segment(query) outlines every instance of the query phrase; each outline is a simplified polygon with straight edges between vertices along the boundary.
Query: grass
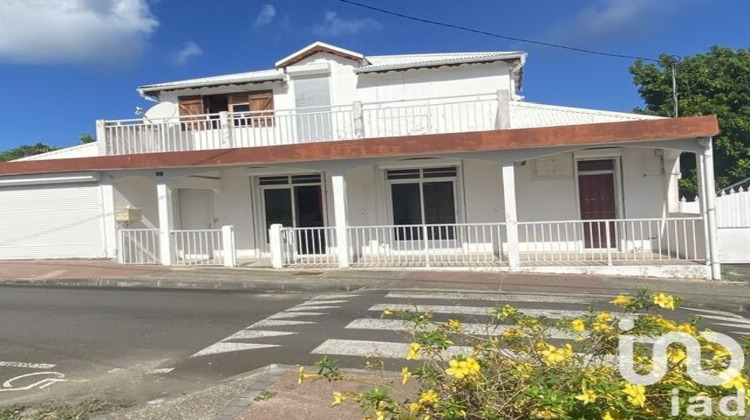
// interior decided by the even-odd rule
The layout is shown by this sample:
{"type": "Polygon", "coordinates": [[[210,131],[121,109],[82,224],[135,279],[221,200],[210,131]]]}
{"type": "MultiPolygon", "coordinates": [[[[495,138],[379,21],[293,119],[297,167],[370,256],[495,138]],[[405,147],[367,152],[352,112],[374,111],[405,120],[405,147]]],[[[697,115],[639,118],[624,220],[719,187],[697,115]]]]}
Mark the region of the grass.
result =
{"type": "Polygon", "coordinates": [[[4,407],[0,407],[0,420],[86,420],[98,415],[109,413],[118,410],[129,407],[129,403],[121,401],[87,400],[74,405],[66,404],[19,405],[15,405],[4,407]]]}
{"type": "Polygon", "coordinates": [[[273,391],[269,391],[265,390],[267,391],[263,391],[257,395],[254,399],[254,401],[263,401],[268,400],[276,396],[278,394],[277,393],[273,391]]]}

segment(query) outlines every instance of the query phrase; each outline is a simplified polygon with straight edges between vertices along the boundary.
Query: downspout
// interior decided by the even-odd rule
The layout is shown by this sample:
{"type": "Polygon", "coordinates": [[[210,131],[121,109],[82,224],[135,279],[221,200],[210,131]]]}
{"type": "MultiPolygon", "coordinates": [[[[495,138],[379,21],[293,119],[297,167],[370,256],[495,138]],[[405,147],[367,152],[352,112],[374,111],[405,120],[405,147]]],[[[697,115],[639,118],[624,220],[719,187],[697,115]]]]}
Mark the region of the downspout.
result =
{"type": "Polygon", "coordinates": [[[703,180],[703,193],[706,199],[706,222],[708,225],[708,235],[709,251],[712,279],[715,280],[721,280],[721,274],[717,236],[718,232],[716,220],[716,199],[715,186],[714,165],[712,145],[712,137],[698,139],[698,144],[704,148],[702,155],[704,175],[703,180]]]}

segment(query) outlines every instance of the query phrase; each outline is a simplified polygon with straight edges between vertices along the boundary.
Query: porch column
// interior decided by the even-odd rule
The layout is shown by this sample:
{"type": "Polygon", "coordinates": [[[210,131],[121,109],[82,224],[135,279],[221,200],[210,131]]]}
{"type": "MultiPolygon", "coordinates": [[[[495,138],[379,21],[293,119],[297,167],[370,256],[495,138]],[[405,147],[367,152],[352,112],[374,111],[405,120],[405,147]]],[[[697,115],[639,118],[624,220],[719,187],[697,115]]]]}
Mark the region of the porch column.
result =
{"type": "Polygon", "coordinates": [[[721,276],[718,247],[718,233],[716,219],[716,198],[715,187],[714,166],[712,144],[712,138],[705,138],[698,141],[704,149],[701,155],[703,166],[703,172],[702,183],[706,206],[704,217],[704,221],[708,226],[708,240],[712,279],[716,280],[720,280],[721,276]]]}
{"type": "Polygon", "coordinates": [[[348,224],[347,213],[346,184],[344,174],[344,169],[337,169],[328,172],[331,174],[335,224],[336,247],[337,251],[338,261],[339,268],[349,268],[349,247],[347,231],[348,224]]]}
{"type": "Polygon", "coordinates": [[[520,266],[520,260],[518,234],[517,205],[516,199],[514,162],[502,162],[502,176],[505,218],[508,253],[508,263],[511,268],[516,268],[520,266]]]}
{"type": "Polygon", "coordinates": [[[115,210],[114,193],[113,180],[105,175],[100,185],[102,198],[102,203],[103,219],[105,238],[105,254],[107,258],[117,258],[119,245],[117,242],[118,238],[117,233],[117,227],[115,217],[115,210]]]}
{"type": "Polygon", "coordinates": [[[159,227],[159,243],[161,264],[167,266],[172,265],[173,261],[171,242],[171,231],[173,227],[173,215],[172,188],[169,187],[165,180],[161,179],[157,183],[157,196],[159,227]]]}
{"type": "Polygon", "coordinates": [[[98,152],[98,156],[107,156],[108,152],[107,150],[106,133],[106,125],[105,120],[96,120],[96,136],[98,152]]]}

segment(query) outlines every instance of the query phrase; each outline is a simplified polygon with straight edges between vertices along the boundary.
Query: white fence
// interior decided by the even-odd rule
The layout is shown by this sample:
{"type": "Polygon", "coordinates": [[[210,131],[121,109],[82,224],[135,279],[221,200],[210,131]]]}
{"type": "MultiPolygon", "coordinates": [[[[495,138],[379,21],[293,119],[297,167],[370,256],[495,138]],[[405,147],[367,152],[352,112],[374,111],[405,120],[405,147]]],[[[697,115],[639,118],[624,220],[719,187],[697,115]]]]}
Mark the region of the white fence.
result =
{"type": "Polygon", "coordinates": [[[447,97],[418,100],[398,101],[320,107],[233,113],[222,113],[155,119],[138,119],[102,121],[104,145],[107,155],[114,155],[269,146],[367,138],[491,130],[497,128],[498,94],[447,97]]]}
{"type": "MultiPolygon", "coordinates": [[[[718,235],[719,261],[723,263],[750,263],[750,185],[744,184],[722,190],[716,199],[716,215],[718,235]]],[[[700,214],[700,197],[695,197],[694,201],[688,201],[683,197],[680,203],[681,213],[700,214]]]]}
{"type": "Polygon", "coordinates": [[[572,264],[595,265],[616,265],[620,264],[694,262],[705,260],[702,218],[697,217],[685,218],[597,220],[535,222],[519,222],[519,246],[521,261],[527,265],[568,265],[572,264]]]}
{"type": "Polygon", "coordinates": [[[170,235],[175,265],[224,265],[224,250],[222,234],[222,230],[218,229],[206,229],[204,230],[173,230],[170,235]]]}
{"type": "Polygon", "coordinates": [[[503,246],[506,236],[505,223],[489,223],[485,224],[458,224],[367,226],[348,227],[351,266],[359,267],[394,266],[398,267],[421,266],[439,267],[444,266],[488,266],[504,264],[503,246]]]}
{"type": "Polygon", "coordinates": [[[160,258],[159,235],[159,229],[118,229],[118,262],[122,264],[160,264],[160,258]]]}
{"type": "Polygon", "coordinates": [[[291,266],[332,266],[336,264],[338,260],[336,252],[336,235],[335,228],[331,227],[295,228],[281,228],[282,265],[291,266]]]}

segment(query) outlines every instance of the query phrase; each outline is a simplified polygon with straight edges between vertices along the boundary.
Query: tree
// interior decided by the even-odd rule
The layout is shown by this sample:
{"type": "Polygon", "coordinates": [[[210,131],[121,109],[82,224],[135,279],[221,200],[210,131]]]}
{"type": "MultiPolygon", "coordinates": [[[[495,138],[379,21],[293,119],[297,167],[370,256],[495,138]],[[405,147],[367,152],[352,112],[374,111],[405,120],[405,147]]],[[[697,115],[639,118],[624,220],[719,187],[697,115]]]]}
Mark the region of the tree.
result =
{"type": "MultiPolygon", "coordinates": [[[[714,140],[716,187],[721,188],[750,177],[750,50],[712,46],[709,52],[679,59],[663,53],[656,64],[646,64],[642,61],[637,61],[629,68],[640,95],[645,103],[645,108],[636,108],[634,112],[673,117],[672,64],[676,64],[679,116],[717,115],[721,132],[714,140]]],[[[698,191],[696,178],[695,159],[684,153],[681,161],[683,172],[681,183],[682,192],[694,194],[698,191]]]]}
{"type": "Polygon", "coordinates": [[[5,162],[14,160],[43,153],[45,153],[59,149],[59,148],[47,145],[40,142],[33,145],[23,145],[0,152],[0,162],[5,162]]]}
{"type": "Polygon", "coordinates": [[[79,137],[81,144],[87,144],[92,143],[96,141],[96,138],[87,133],[83,133],[79,135],[79,137]]]}

